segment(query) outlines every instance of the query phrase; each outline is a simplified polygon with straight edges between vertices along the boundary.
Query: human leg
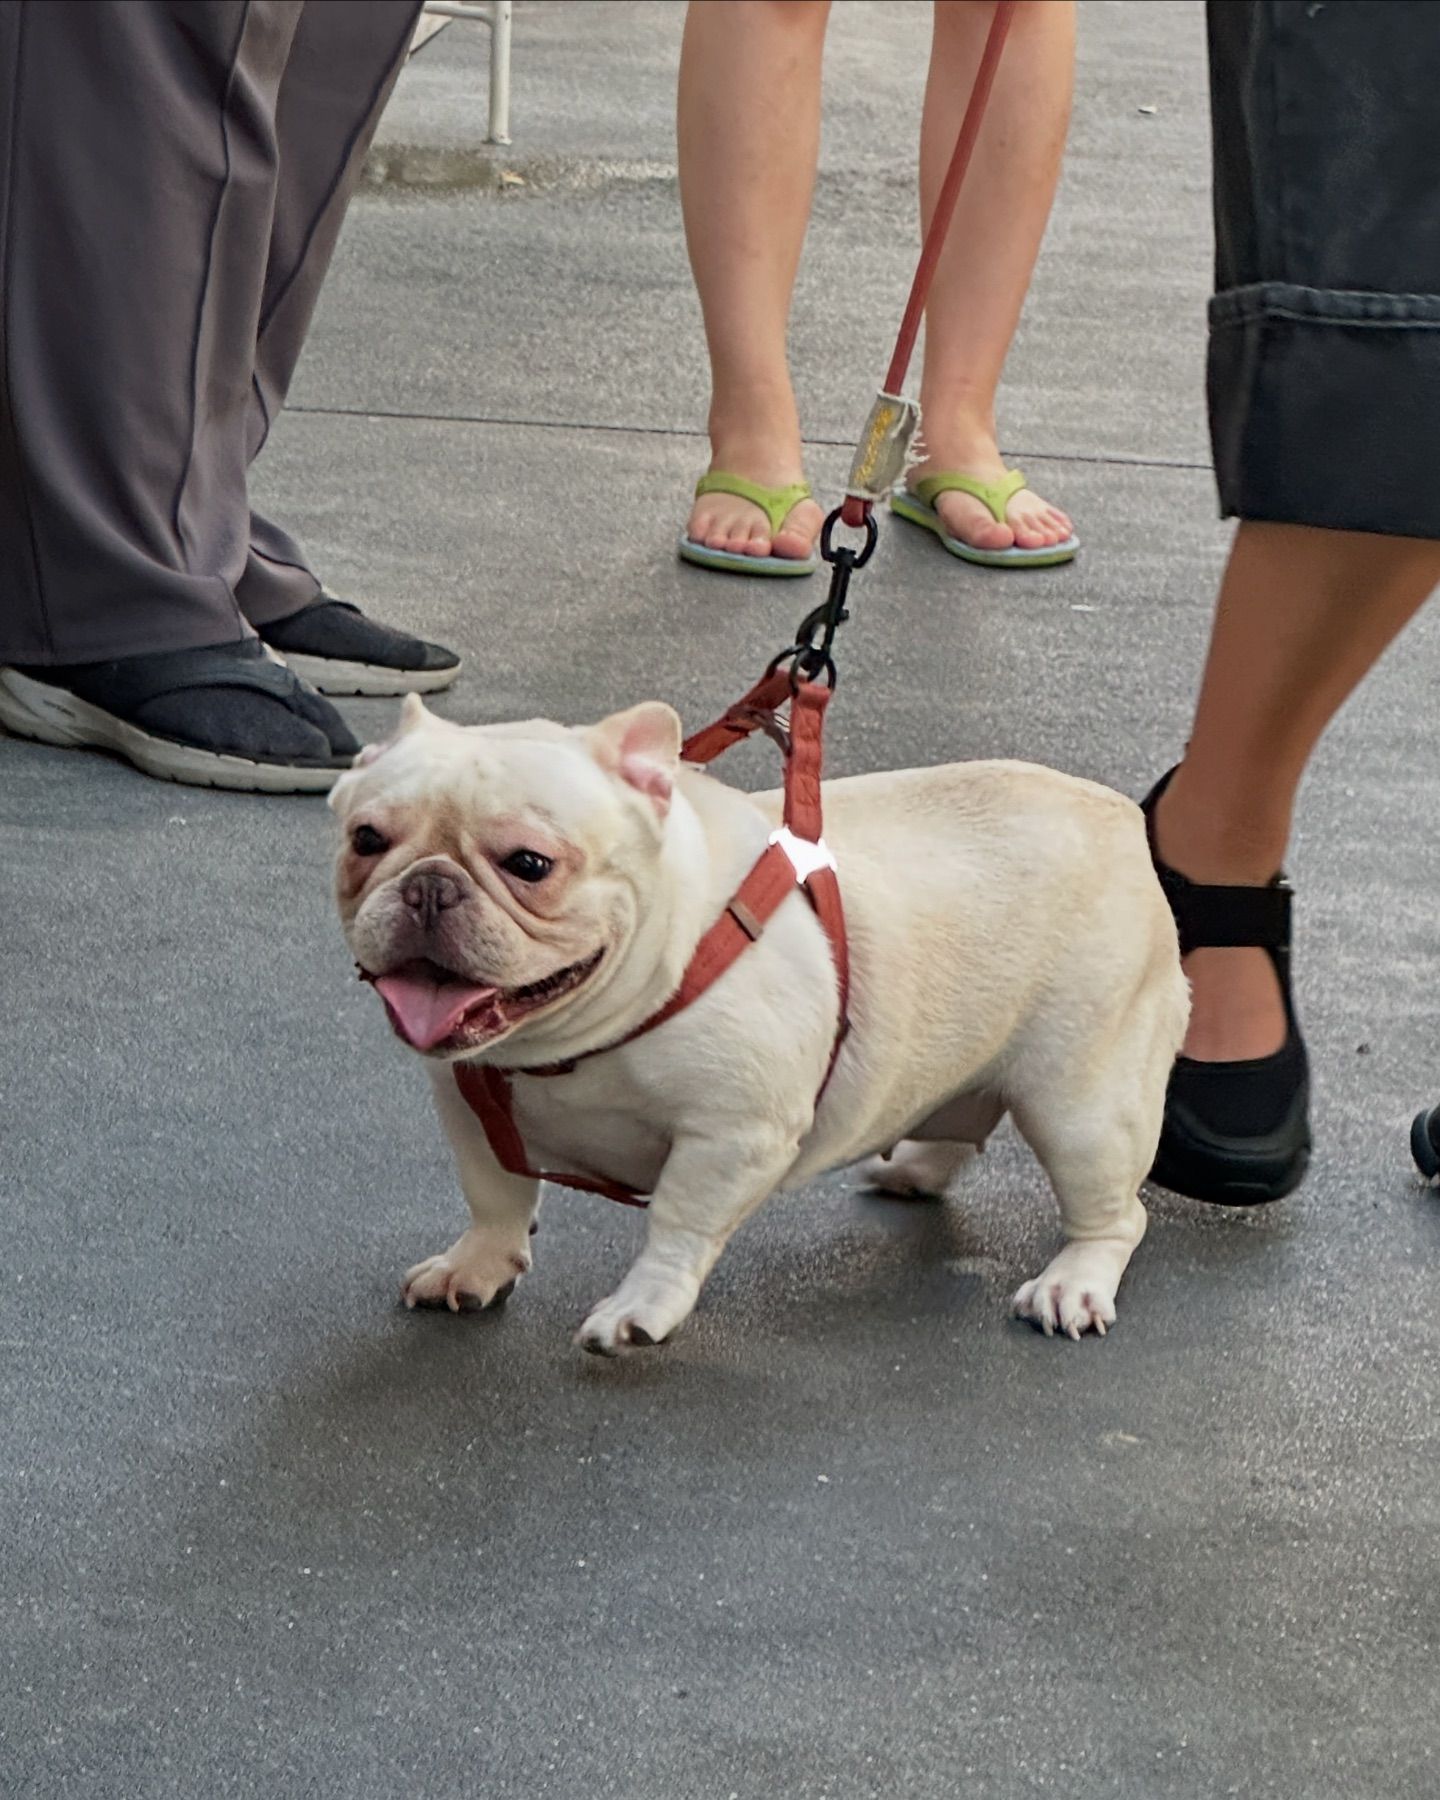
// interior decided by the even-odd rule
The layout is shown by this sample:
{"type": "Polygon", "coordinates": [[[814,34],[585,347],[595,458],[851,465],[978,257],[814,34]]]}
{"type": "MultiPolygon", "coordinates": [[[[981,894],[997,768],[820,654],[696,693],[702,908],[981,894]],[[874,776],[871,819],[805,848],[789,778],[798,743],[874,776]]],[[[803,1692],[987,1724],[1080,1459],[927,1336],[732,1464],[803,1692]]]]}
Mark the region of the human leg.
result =
{"type": "Polygon", "coordinates": [[[116,750],[149,772],[207,784],[284,790],[325,786],[357,746],[336,712],[263,655],[235,600],[246,551],[245,426],[263,261],[275,191],[274,106],[299,11],[293,0],[226,0],[200,9],[171,0],[100,0],[86,8],[22,2],[0,9],[0,245],[5,356],[0,411],[0,723],[45,743],[116,750]]]}
{"type": "Polygon", "coordinates": [[[1210,318],[1209,393],[1213,450],[1222,511],[1240,516],[1186,758],[1151,810],[1157,859],[1200,887],[1176,908],[1202,907],[1211,917],[1187,963],[1195,998],[1185,1052],[1173,1075],[1158,1167],[1169,1184],[1208,1200],[1276,1198],[1300,1180],[1309,1151],[1304,1047],[1285,999],[1289,944],[1266,937],[1277,958],[1223,916],[1233,903],[1206,888],[1250,889],[1232,908],[1256,913],[1253,891],[1271,883],[1285,854],[1295,796],[1311,751],[1335,713],[1440,579],[1440,507],[1433,478],[1433,420],[1440,415],[1440,225],[1430,119],[1440,48],[1421,8],[1252,4],[1209,8],[1217,268],[1210,318]],[[1281,88],[1288,97],[1281,131],[1273,100],[1281,88]]]}
{"type": "MultiPolygon", "coordinates": [[[[689,254],[704,319],[713,382],[709,422],[712,470],[733,473],[768,487],[786,487],[803,479],[799,417],[786,359],[787,316],[807,224],[819,142],[821,61],[830,0],[693,0],[687,12],[678,90],[677,131],[681,196],[689,254]]],[[[798,502],[775,532],[759,506],[736,496],[709,494],[697,498],[686,530],[692,542],[754,556],[809,557],[821,522],[820,509],[810,499],[798,502]]]]}
{"type": "MultiPolygon", "coordinates": [[[[971,164],[935,275],[926,311],[926,346],[921,396],[925,457],[912,480],[955,470],[992,484],[1006,472],[997,444],[995,406],[1001,373],[1022,309],[1058,182],[1073,85],[1075,10],[1069,0],[1022,0],[1014,15],[971,164]]],[[[920,179],[922,225],[927,229],[953,152],[993,14],[993,6],[972,0],[936,0],[921,136],[920,179]]],[[[939,495],[934,504],[949,534],[982,550],[1043,549],[1069,538],[1070,518],[1027,488],[1010,498],[1002,523],[977,498],[956,491],[939,495]]]]}
{"type": "MultiPolygon", "coordinates": [[[[414,0],[305,0],[281,83],[276,111],[279,172],[255,347],[247,446],[251,458],[258,454],[285,400],[365,153],[406,56],[420,2],[414,0]]],[[[248,559],[236,593],[245,616],[291,668],[325,693],[383,695],[448,688],[460,670],[455,653],[367,617],[354,605],[326,592],[292,534],[251,507],[248,559]]]]}
{"type": "MultiPolygon", "coordinates": [[[[246,449],[250,461],[259,453],[285,401],[364,156],[404,60],[421,0],[394,0],[357,4],[352,0],[304,0],[276,101],[275,126],[279,165],[254,348],[246,449]]],[[[294,612],[318,597],[321,585],[292,537],[252,509],[250,551],[238,594],[247,617],[257,626],[294,612]]]]}

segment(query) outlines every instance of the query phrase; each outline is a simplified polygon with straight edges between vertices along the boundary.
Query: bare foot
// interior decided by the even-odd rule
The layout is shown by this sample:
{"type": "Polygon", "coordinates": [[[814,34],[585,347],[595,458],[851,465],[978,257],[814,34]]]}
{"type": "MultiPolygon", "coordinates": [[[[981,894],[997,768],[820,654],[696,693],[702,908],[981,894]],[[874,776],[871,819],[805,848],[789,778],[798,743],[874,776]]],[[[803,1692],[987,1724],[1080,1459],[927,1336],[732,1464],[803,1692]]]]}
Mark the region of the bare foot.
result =
{"type": "MultiPolygon", "coordinates": [[[[814,500],[801,500],[787,514],[779,531],[772,534],[770,522],[760,507],[737,496],[716,493],[695,498],[686,530],[690,539],[711,549],[758,557],[775,556],[802,561],[812,555],[824,516],[814,500]]],[[[724,470],[768,487],[785,487],[804,480],[799,441],[781,449],[753,438],[716,436],[712,440],[711,470],[724,470]]]]}
{"type": "MultiPolygon", "coordinates": [[[[955,491],[938,496],[934,504],[948,534],[977,550],[1046,549],[1072,536],[1073,527],[1069,516],[1028,488],[1019,490],[1007,503],[1005,522],[998,522],[981,500],[955,491]]],[[[1007,472],[993,439],[976,440],[968,435],[953,441],[926,429],[927,459],[909,474],[911,487],[926,476],[944,471],[959,471],[987,483],[999,481],[1007,472]]]]}

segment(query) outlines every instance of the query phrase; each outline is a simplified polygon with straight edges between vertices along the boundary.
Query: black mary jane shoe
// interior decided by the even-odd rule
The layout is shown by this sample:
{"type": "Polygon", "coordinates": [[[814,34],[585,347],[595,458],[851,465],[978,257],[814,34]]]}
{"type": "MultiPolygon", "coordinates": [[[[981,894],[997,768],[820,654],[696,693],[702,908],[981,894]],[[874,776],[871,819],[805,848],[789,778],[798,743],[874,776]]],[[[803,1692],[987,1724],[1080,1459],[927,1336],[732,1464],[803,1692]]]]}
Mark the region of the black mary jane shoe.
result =
{"type": "Polygon", "coordinates": [[[1293,1004],[1290,962],[1292,889],[1282,872],[1265,887],[1208,885],[1194,882],[1165,864],[1156,851],[1153,812],[1174,771],[1168,772],[1142,803],[1153,864],[1176,922],[1182,956],[1200,947],[1259,947],[1267,951],[1279,981],[1287,1022],[1286,1042],[1270,1056],[1239,1061],[1211,1062],[1178,1056],[1168,1086],[1163,1127],[1151,1180],[1182,1195],[1211,1203],[1238,1206],[1278,1201],[1298,1187],[1308,1168],[1311,1151],[1308,1057],[1293,1004]]]}

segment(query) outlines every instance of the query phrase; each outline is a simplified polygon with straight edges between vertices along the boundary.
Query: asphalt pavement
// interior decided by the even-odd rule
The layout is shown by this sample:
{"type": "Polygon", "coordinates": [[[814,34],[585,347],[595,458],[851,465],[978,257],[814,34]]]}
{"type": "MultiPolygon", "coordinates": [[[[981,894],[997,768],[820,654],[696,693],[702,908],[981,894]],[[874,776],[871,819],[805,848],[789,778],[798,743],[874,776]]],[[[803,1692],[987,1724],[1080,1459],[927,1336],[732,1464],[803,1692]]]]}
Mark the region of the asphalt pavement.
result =
{"type": "MultiPolygon", "coordinates": [[[[1005,1297],[1050,1255],[1057,1221],[1037,1167],[1009,1128],[943,1208],[877,1202],[842,1175],[764,1208],[734,1241],[677,1341],[619,1363],[584,1358],[570,1333],[627,1264],[640,1223],[599,1198],[548,1195],[533,1273],[500,1316],[406,1313],[398,1277],[457,1233],[463,1208],[418,1068],[353,977],[328,898],[332,824],[323,804],[172,788],[101,758],[0,741],[0,1123],[8,1229],[0,1317],[0,1791],[16,1797],[579,1800],[1008,1800],[1050,1793],[1141,1800],[1409,1800],[1437,1792],[1439,1204],[1408,1163],[1409,1115],[1440,1095],[1435,967],[1434,694],[1440,616],[1427,615],[1386,660],[1325,741],[1304,792],[1291,870],[1299,891],[1298,998],[1315,1057],[1317,1160],[1294,1200],[1236,1215],[1157,1193],[1111,1336],[1074,1346],[1006,1320],[1005,1297]]],[[[463,722],[542,714],[576,722],[657,695],[700,724],[743,688],[818,594],[681,567],[673,544],[705,456],[703,343],[680,230],[671,123],[680,5],[518,3],[512,147],[484,148],[484,32],[449,27],[406,70],[256,489],[340,592],[464,652],[465,677],[437,708],[463,722]]],[[[1229,529],[1216,520],[1201,393],[1210,238],[1202,17],[1190,0],[1086,0],[1067,175],[1002,396],[1005,446],[1075,518],[1086,548],[1074,567],[1018,577],[965,568],[896,527],[856,585],[829,745],[834,773],[976,756],[1020,755],[1139,792],[1180,753],[1229,529]]],[[[929,9],[857,2],[835,8],[821,182],[794,314],[793,349],[816,485],[833,494],[884,363],[913,262],[913,149],[929,9]]],[[[383,731],[387,705],[350,707],[363,733],[383,731]]],[[[745,782],[770,779],[760,751],[737,765],[745,782]]]]}

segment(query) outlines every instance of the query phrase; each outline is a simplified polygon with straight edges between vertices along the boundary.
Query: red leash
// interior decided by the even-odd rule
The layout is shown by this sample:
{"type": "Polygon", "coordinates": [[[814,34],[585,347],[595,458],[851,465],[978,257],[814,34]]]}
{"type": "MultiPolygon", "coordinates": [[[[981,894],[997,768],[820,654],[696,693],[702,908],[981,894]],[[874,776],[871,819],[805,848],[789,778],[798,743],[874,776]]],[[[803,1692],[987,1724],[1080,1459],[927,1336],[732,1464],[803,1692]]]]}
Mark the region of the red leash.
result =
{"type": "Polygon", "coordinates": [[[998,0],[957,142],[928,228],[884,384],[860,441],[841,515],[846,525],[859,529],[869,517],[874,504],[904,472],[904,457],[918,420],[918,410],[900,397],[932,282],[979,132],[1017,0],[998,0]]]}
{"type": "Polygon", "coordinates": [[[532,1079],[567,1075],[582,1061],[633,1041],[664,1024],[706,992],[762,933],[769,920],[798,885],[810,901],[829,940],[838,980],[838,1028],[816,1102],[817,1110],[848,1032],[849,962],[842,902],[835,866],[823,844],[821,794],[823,719],[837,675],[831,652],[836,631],[846,618],[845,601],[850,575],[871,558],[879,535],[872,509],[902,475],[919,416],[916,405],[900,396],[932,281],[976,141],[1017,0],[998,0],[951,161],[924,242],[889,368],[854,455],[845,502],[826,518],[820,549],[832,572],[828,598],[802,621],[795,644],[772,663],[763,678],[718,720],[685,742],[682,759],[705,765],[761,727],[778,741],[784,753],[784,822],[722,913],[702,939],[674,996],[626,1037],[567,1063],[519,1072],[460,1062],[453,1067],[459,1091],[479,1120],[501,1167],[514,1174],[599,1193],[622,1203],[644,1207],[647,1197],[619,1183],[533,1169],[514,1118],[512,1084],[516,1072],[532,1079]],[[833,545],[833,527],[840,521],[867,534],[860,548],[833,545]],[[788,727],[778,713],[789,701],[788,727]]]}

